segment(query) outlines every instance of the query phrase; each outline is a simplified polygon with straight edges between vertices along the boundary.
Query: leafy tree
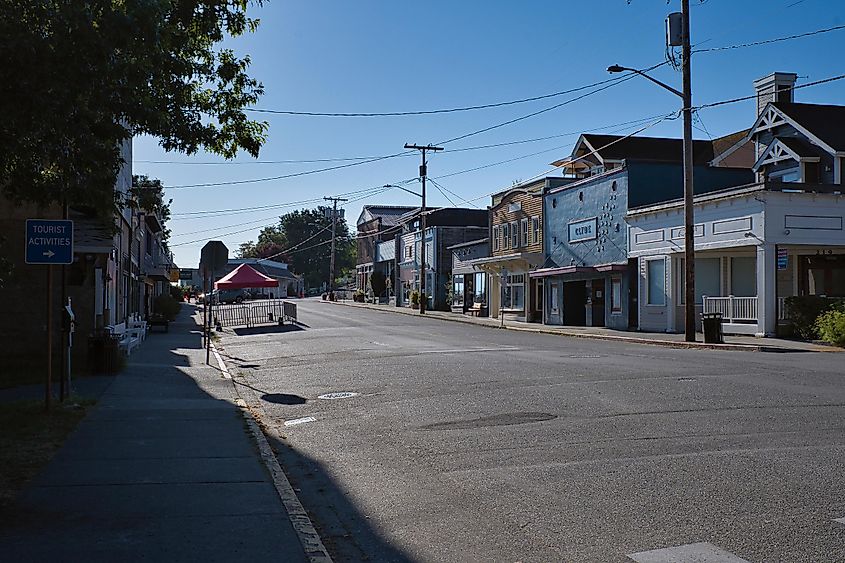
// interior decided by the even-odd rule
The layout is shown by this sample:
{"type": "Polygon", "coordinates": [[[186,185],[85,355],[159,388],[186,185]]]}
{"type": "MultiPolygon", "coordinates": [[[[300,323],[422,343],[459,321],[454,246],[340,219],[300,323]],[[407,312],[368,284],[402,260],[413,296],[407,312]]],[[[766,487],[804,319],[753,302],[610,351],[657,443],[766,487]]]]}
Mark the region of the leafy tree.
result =
{"type": "MultiPolygon", "coordinates": [[[[291,270],[304,276],[307,285],[313,287],[328,281],[330,271],[331,249],[331,219],[325,213],[325,208],[320,207],[316,209],[306,209],[294,211],[281,216],[277,225],[263,228],[256,242],[249,241],[240,245],[239,252],[240,256],[246,258],[263,258],[278,254],[274,259],[288,263],[291,270]]],[[[336,257],[335,272],[337,277],[355,265],[355,245],[349,234],[349,228],[344,218],[338,217],[336,228],[336,257]]]]}
{"type": "Polygon", "coordinates": [[[132,187],[129,192],[130,197],[128,203],[131,207],[149,212],[157,213],[162,223],[165,227],[162,233],[162,240],[166,245],[169,239],[171,232],[166,226],[171,216],[170,206],[172,199],[165,203],[164,200],[164,187],[159,179],[152,179],[145,175],[133,175],[132,182],[132,187]]]}
{"type": "Polygon", "coordinates": [[[370,285],[373,292],[375,296],[382,296],[385,292],[387,288],[387,281],[386,277],[384,273],[380,271],[375,271],[370,274],[370,285]]]}
{"type": "Polygon", "coordinates": [[[114,185],[121,164],[120,145],[133,135],[147,134],[158,138],[163,149],[191,154],[203,149],[232,159],[241,149],[256,157],[266,137],[267,123],[248,120],[243,108],[257,103],[264,87],[248,75],[249,57],[239,57],[231,50],[218,47],[222,39],[253,31],[259,23],[246,16],[247,0],[17,0],[0,11],[0,116],[0,193],[16,202],[29,201],[44,205],[64,200],[110,212],[116,203],[114,185]]]}

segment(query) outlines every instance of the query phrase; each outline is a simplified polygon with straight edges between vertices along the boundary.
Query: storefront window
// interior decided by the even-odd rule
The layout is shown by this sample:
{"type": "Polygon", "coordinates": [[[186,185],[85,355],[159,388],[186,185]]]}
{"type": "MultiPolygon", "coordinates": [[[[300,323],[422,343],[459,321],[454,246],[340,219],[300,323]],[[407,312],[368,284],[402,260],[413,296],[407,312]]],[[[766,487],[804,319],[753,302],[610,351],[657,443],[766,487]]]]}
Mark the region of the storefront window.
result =
{"type": "Polygon", "coordinates": [[[473,299],[474,303],[486,303],[486,274],[482,273],[476,273],[474,281],[474,295],[473,299]]]}
{"type": "MultiPolygon", "coordinates": [[[[695,300],[696,304],[702,304],[702,296],[714,297],[721,296],[721,258],[696,258],[695,263],[695,300]]],[[[680,290],[679,300],[681,304],[685,304],[685,264],[684,259],[679,260],[678,283],[680,290]]]]}
{"type": "Polygon", "coordinates": [[[453,294],[452,305],[457,306],[462,306],[464,302],[464,277],[462,274],[454,276],[453,281],[453,294]]]}
{"type": "Polygon", "coordinates": [[[752,297],[757,295],[756,280],[756,257],[731,257],[731,294],[738,297],[752,297]]]}
{"type": "Polygon", "coordinates": [[[622,311],[621,296],[621,278],[611,278],[611,312],[617,312],[617,313],[622,311]]]}
{"type": "Polygon", "coordinates": [[[507,277],[504,283],[503,294],[502,308],[509,310],[523,310],[525,301],[525,278],[524,274],[515,274],[507,277]]]}
{"type": "Polygon", "coordinates": [[[665,305],[665,259],[647,260],[647,301],[648,305],[665,305]]]}

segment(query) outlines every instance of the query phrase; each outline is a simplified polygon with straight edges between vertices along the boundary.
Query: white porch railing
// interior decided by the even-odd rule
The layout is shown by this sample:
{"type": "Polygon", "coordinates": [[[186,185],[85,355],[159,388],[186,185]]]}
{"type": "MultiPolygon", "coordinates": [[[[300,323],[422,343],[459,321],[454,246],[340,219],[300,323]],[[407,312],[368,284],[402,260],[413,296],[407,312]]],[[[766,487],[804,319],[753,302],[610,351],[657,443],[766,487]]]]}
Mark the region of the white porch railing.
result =
{"type": "Polygon", "coordinates": [[[721,313],[723,318],[723,322],[756,322],[758,311],[758,299],[756,296],[752,297],[737,297],[733,296],[719,297],[713,297],[703,296],[703,313],[721,313]]]}
{"type": "Polygon", "coordinates": [[[777,300],[778,316],[778,320],[786,320],[787,318],[786,306],[785,305],[786,297],[778,297],[777,300]]]}

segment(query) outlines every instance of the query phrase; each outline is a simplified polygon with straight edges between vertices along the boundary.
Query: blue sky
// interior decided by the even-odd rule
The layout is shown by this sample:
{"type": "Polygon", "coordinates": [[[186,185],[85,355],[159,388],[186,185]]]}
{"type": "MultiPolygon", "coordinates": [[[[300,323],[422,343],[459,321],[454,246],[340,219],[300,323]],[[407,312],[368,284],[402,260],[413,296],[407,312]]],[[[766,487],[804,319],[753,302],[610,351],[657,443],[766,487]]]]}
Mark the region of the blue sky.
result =
{"type": "MultiPolygon", "coordinates": [[[[424,3],[392,2],[301,1],[269,2],[251,12],[262,21],[257,33],[227,43],[252,58],[251,74],[264,83],[266,93],[257,108],[322,112],[386,112],[423,110],[492,103],[546,94],[589,84],[610,77],[604,69],[611,64],[643,68],[664,61],[664,17],[680,8],[680,0],[596,0],[592,2],[431,1],[424,3]]],[[[429,116],[341,118],[252,114],[270,123],[269,139],[257,161],[245,155],[231,162],[203,153],[191,156],[164,152],[153,138],[139,137],[134,140],[133,172],[159,178],[168,186],[247,180],[291,174],[352,162],[274,163],[261,161],[338,159],[387,155],[402,152],[404,143],[436,143],[555,105],[578,93],[501,108],[429,116]]],[[[638,77],[547,113],[452,143],[429,160],[429,175],[445,188],[483,208],[490,199],[479,197],[550,170],[549,163],[569,153],[579,132],[665,114],[679,109],[679,99],[638,77]],[[463,151],[457,149],[553,136],[557,137],[501,147],[463,151]],[[512,159],[517,160],[458,175],[453,173],[512,159]]],[[[272,181],[210,187],[167,189],[173,212],[171,245],[179,266],[196,267],[201,246],[209,239],[224,240],[232,255],[242,241],[255,240],[261,227],[274,223],[278,215],[304,205],[193,217],[184,213],[284,204],[361,190],[416,177],[420,155],[412,154],[337,170],[272,181]]],[[[774,71],[797,72],[800,84],[841,74],[845,30],[774,44],[693,56],[693,105],[753,94],[752,81],[774,71]]],[[[692,42],[703,48],[744,43],[801,33],[845,23],[845,2],[834,0],[691,0],[692,42]]],[[[696,138],[717,137],[749,126],[755,118],[753,100],[701,111],[696,138]]],[[[845,80],[796,91],[796,102],[845,104],[845,80]]],[[[347,217],[353,225],[363,204],[418,205],[418,198],[395,189],[346,204],[347,217]]],[[[680,137],[681,121],[664,121],[641,134],[680,137]]],[[[680,74],[667,65],[654,71],[654,76],[680,89],[680,74]]],[[[431,205],[451,205],[432,184],[427,195],[431,205]]],[[[634,124],[602,130],[627,134],[643,126],[634,124]]]]}

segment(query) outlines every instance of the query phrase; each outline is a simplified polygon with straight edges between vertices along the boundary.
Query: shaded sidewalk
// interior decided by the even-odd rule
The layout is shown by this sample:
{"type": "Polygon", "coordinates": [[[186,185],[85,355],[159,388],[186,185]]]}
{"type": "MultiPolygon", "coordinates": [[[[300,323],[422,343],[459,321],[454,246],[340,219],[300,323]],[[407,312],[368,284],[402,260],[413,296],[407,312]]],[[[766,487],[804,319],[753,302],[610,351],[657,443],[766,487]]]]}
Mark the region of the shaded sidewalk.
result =
{"type": "Polygon", "coordinates": [[[52,561],[155,561],[308,560],[237,406],[231,401],[232,385],[217,369],[206,366],[199,329],[191,315],[194,308],[187,305],[168,333],[152,333],[132,355],[125,370],[119,374],[42,473],[22,492],[10,514],[4,514],[0,526],[0,553],[4,560],[52,561]]]}
{"type": "MultiPolygon", "coordinates": [[[[708,344],[703,342],[703,336],[699,333],[695,343],[685,342],[685,334],[637,332],[620,331],[603,327],[561,327],[536,323],[505,321],[503,327],[500,319],[485,317],[474,317],[457,313],[426,310],[424,317],[496,328],[519,331],[540,333],[571,337],[663,346],[668,347],[767,352],[843,352],[841,348],[801,341],[776,338],[759,338],[751,336],[737,336],[725,335],[723,344],[708,344]]],[[[419,311],[390,305],[378,305],[337,300],[336,304],[420,317],[419,311]]],[[[331,303],[326,300],[321,303],[331,303]]]]}

